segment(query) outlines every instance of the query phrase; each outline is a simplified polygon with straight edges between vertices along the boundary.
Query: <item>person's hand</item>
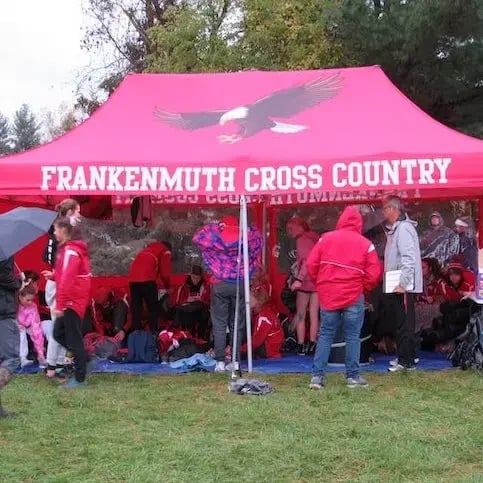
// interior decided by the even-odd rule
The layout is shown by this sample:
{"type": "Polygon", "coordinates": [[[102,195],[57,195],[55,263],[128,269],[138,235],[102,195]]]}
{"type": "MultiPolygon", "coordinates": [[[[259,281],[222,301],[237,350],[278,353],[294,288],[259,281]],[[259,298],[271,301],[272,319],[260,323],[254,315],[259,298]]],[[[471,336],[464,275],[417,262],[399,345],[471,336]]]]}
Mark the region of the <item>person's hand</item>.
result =
{"type": "Polygon", "coordinates": [[[53,315],[57,318],[59,318],[63,316],[64,314],[64,312],[60,310],[54,309],[52,312],[53,315]]]}
{"type": "Polygon", "coordinates": [[[119,343],[123,341],[125,337],[125,332],[122,330],[120,330],[113,338],[115,341],[119,343]]]}
{"type": "Polygon", "coordinates": [[[45,270],[41,272],[41,275],[48,280],[52,280],[53,278],[53,272],[48,270],[45,270]]]}
{"type": "Polygon", "coordinates": [[[395,287],[394,292],[395,293],[403,294],[406,293],[406,290],[402,287],[399,285],[395,287]]]}
{"type": "Polygon", "coordinates": [[[290,288],[292,292],[300,289],[302,286],[302,282],[298,280],[297,280],[293,282],[290,288]]]}

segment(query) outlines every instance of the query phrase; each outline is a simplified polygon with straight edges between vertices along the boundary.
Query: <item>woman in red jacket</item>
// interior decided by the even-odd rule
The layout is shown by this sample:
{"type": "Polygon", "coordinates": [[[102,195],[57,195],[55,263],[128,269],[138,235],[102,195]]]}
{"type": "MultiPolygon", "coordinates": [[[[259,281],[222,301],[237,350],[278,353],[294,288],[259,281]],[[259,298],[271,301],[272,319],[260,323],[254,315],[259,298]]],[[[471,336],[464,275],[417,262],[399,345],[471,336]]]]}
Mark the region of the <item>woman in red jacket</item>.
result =
{"type": "Polygon", "coordinates": [[[91,270],[87,244],[80,237],[78,227],[71,225],[72,219],[66,217],[57,219],[54,223],[54,235],[59,245],[54,272],[44,271],[43,274],[47,279],[55,281],[57,290],[55,304],[52,313],[56,318],[54,328],[54,337],[57,342],[74,354],[75,376],[64,385],[65,388],[73,388],[85,386],[86,370],[88,356],[85,350],[82,336],[81,325],[89,303],[91,287],[91,270]]]}
{"type": "MultiPolygon", "coordinates": [[[[265,287],[261,286],[256,286],[251,290],[250,299],[250,303],[252,311],[254,315],[252,341],[252,345],[253,353],[256,358],[278,358],[282,357],[282,347],[284,339],[284,333],[276,309],[270,301],[270,297],[265,287]]],[[[242,353],[247,353],[247,347],[245,343],[241,348],[242,353]]]]}

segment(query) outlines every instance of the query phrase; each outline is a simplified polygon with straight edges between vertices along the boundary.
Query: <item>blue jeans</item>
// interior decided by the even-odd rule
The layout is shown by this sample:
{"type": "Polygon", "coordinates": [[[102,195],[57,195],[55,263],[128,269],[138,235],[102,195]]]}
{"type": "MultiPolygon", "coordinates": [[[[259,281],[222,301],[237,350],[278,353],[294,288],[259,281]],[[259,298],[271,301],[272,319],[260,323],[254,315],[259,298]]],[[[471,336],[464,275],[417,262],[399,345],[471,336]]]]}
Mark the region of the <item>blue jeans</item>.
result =
{"type": "Polygon", "coordinates": [[[20,366],[20,335],[16,319],[5,319],[0,321],[0,367],[5,368],[13,372],[20,366]]]}
{"type": "Polygon", "coordinates": [[[345,352],[346,378],[357,378],[360,374],[360,336],[361,330],[364,320],[364,298],[362,295],[352,306],[342,309],[330,311],[321,309],[321,328],[318,342],[313,362],[312,376],[324,376],[327,367],[333,341],[340,323],[344,323],[345,352]]]}

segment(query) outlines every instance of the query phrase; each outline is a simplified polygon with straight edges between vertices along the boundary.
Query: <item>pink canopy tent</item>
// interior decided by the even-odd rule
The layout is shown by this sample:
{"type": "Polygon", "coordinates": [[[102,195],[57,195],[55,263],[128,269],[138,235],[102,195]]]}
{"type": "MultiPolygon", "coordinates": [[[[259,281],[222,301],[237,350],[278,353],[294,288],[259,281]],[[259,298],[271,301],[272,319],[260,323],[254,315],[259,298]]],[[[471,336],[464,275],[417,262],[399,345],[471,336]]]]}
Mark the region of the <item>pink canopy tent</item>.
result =
{"type": "Polygon", "coordinates": [[[443,195],[447,198],[478,195],[483,187],[483,142],[456,132],[433,120],[410,101],[392,84],[379,67],[374,67],[288,72],[263,72],[255,71],[221,74],[149,74],[129,75],[105,104],[80,126],[50,143],[20,154],[1,158],[0,196],[95,195],[232,195],[290,195],[309,192],[370,193],[385,191],[404,191],[425,197],[443,195]]]}

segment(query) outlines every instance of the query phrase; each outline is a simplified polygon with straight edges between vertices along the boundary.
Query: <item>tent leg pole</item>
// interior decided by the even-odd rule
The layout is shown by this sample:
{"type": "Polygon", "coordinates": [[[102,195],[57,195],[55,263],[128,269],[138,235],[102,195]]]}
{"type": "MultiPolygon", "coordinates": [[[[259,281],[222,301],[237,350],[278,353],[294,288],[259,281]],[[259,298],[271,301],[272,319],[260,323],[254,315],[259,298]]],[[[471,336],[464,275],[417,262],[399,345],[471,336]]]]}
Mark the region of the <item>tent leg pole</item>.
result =
{"type": "Polygon", "coordinates": [[[240,199],[241,209],[241,222],[243,246],[243,256],[244,278],[245,309],[246,321],[247,345],[248,373],[252,373],[253,366],[252,355],[252,343],[251,320],[250,295],[250,279],[248,237],[248,218],[246,197],[243,194],[240,199]]]}

